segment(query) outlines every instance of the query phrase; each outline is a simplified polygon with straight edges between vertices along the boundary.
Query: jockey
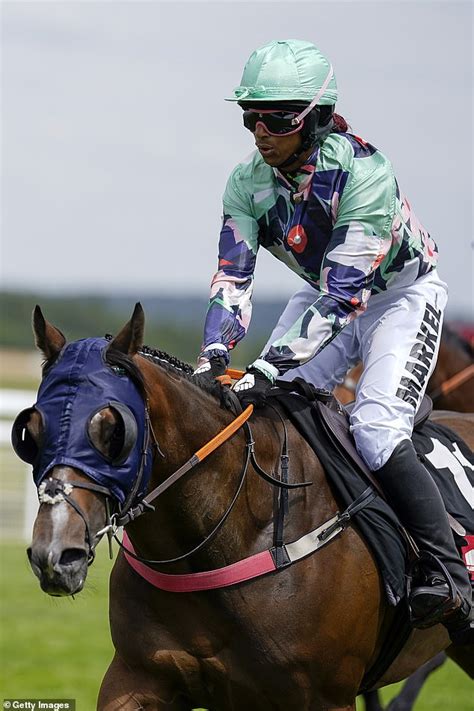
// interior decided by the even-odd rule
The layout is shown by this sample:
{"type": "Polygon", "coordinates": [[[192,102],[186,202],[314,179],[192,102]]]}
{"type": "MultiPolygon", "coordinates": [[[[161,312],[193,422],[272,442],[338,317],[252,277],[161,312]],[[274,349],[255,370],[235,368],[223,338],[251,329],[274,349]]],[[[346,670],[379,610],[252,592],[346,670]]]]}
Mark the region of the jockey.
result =
{"type": "Polygon", "coordinates": [[[276,378],[291,380],[298,375],[319,388],[333,389],[357,361],[364,364],[349,422],[358,452],[376,476],[388,500],[421,550],[434,556],[422,584],[412,590],[410,602],[415,627],[444,622],[454,640],[463,641],[474,632],[471,622],[471,588],[468,574],[458,554],[438,489],[417,457],[411,441],[414,417],[436,362],[448,289],[437,273],[437,247],[400,190],[390,162],[376,147],[350,132],[344,118],[333,112],[338,94],[333,68],[324,55],[311,43],[299,40],[273,41],[255,51],[246,63],[241,82],[230,99],[243,109],[243,124],[253,135],[257,149],[230,174],[223,200],[223,223],[220,236],[218,270],[213,279],[202,348],[195,374],[213,379],[225,371],[230,351],[245,335],[250,321],[253,278],[258,248],[264,247],[304,279],[304,286],[292,296],[262,352],[234,387],[243,404],[262,405],[276,378]],[[450,595],[449,578],[454,582],[457,595],[450,595]]]}

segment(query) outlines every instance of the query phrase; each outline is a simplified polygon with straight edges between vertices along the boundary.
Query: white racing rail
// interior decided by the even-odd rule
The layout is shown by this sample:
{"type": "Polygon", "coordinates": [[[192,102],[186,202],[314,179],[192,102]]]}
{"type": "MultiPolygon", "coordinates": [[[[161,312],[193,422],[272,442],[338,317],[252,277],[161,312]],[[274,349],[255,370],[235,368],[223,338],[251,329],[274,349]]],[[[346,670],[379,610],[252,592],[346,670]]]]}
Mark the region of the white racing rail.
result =
{"type": "MultiPolygon", "coordinates": [[[[33,482],[31,466],[18,460],[18,470],[21,474],[21,479],[18,483],[18,488],[22,513],[22,521],[18,523],[18,528],[15,527],[15,536],[20,535],[21,539],[28,543],[31,541],[33,523],[38,509],[38,502],[36,488],[33,482]]],[[[11,430],[14,419],[21,410],[34,404],[36,400],[36,391],[0,389],[0,447],[11,450],[11,430]]],[[[7,472],[3,472],[1,479],[2,490],[4,489],[7,472]]],[[[2,495],[4,505],[9,506],[9,501],[2,495]]]]}

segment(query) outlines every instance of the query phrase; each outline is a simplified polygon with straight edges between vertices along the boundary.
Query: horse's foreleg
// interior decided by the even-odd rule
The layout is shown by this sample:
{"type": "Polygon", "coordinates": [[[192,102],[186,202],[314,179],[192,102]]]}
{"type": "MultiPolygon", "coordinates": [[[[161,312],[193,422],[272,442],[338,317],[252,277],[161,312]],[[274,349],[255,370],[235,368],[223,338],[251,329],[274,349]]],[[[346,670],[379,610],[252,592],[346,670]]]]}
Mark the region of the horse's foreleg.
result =
{"type": "Polygon", "coordinates": [[[405,683],[400,693],[392,700],[387,708],[387,711],[412,711],[415,702],[423,685],[430,674],[445,662],[447,655],[443,652],[440,653],[427,662],[411,675],[405,683]]]}
{"type": "Polygon", "coordinates": [[[383,707],[381,706],[380,701],[379,694],[377,690],[366,692],[362,695],[363,697],[366,711],[383,711],[383,707]]]}
{"type": "Polygon", "coordinates": [[[160,677],[159,673],[151,675],[144,670],[131,668],[120,659],[116,653],[105,675],[100,688],[97,705],[97,711],[189,711],[190,705],[169,680],[160,677]]]}

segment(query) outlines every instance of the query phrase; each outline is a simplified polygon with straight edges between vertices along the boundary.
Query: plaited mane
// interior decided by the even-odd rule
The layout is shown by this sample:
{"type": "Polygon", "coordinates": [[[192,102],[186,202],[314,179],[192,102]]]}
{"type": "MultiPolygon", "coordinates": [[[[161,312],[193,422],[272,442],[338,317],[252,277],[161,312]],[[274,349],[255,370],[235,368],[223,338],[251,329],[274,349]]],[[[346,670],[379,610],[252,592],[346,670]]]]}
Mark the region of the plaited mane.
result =
{"type": "MultiPolygon", "coordinates": [[[[167,371],[177,375],[208,393],[217,397],[219,396],[219,385],[215,386],[206,379],[198,376],[193,376],[194,368],[180,359],[161,350],[144,345],[138,350],[138,354],[167,371]]],[[[145,389],[145,385],[142,373],[132,359],[121,352],[114,349],[108,348],[106,355],[106,360],[109,365],[115,366],[123,368],[137,385],[143,394],[145,389]]],[[[112,340],[112,336],[107,333],[106,340],[112,340]]]]}

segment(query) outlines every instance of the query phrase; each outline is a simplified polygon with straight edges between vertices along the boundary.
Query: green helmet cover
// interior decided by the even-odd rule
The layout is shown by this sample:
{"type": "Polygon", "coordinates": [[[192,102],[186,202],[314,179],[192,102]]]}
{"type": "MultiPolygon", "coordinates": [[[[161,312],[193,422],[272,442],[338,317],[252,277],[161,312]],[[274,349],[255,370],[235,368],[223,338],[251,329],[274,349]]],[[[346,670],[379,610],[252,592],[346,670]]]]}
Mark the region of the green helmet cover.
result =
{"type": "MultiPolygon", "coordinates": [[[[229,101],[264,102],[286,101],[311,102],[323,85],[331,66],[327,59],[314,44],[301,40],[292,40],[272,41],[254,51],[246,63],[240,85],[234,89],[234,95],[225,99],[229,101]]],[[[318,104],[323,105],[332,105],[336,103],[338,94],[336,80],[333,75],[318,104]]]]}

